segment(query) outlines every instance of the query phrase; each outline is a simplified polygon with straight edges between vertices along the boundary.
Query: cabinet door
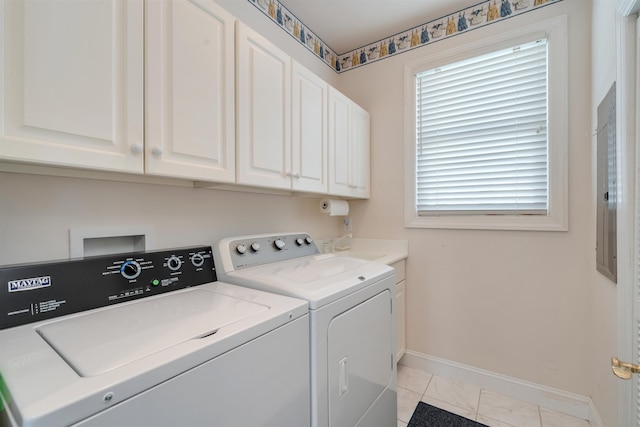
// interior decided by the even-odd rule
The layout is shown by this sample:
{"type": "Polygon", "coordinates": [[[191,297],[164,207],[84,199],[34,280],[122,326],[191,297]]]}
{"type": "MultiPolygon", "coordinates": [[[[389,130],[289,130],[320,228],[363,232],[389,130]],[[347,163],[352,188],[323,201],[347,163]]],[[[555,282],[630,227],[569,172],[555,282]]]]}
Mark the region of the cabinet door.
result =
{"type": "Polygon", "coordinates": [[[370,198],[370,117],[369,113],[357,105],[352,103],[352,120],[351,147],[350,178],[352,193],[353,197],[366,198],[370,198]]]}
{"type": "Polygon", "coordinates": [[[118,171],[143,172],[143,2],[139,0],[45,1],[25,0],[21,1],[5,1],[0,4],[3,26],[0,33],[2,47],[1,70],[0,158],[4,159],[118,171]]]}
{"type": "Polygon", "coordinates": [[[291,111],[291,60],[289,56],[239,21],[237,27],[237,72],[237,182],[241,184],[274,188],[291,189],[291,180],[289,176],[291,161],[291,133],[290,129],[291,111]]]}
{"type": "Polygon", "coordinates": [[[396,303],[396,364],[406,352],[406,322],[405,318],[406,314],[406,284],[404,280],[396,284],[396,297],[395,295],[396,303]]]}
{"type": "Polygon", "coordinates": [[[351,194],[349,165],[351,153],[349,147],[350,142],[351,126],[350,106],[351,102],[347,97],[333,88],[330,88],[329,95],[329,193],[333,195],[350,196],[351,194]]]}
{"type": "Polygon", "coordinates": [[[147,113],[145,150],[146,160],[145,170],[148,174],[227,182],[235,182],[234,81],[234,17],[211,0],[155,0],[146,3],[146,105],[147,113]]]}
{"type": "Polygon", "coordinates": [[[327,193],[327,114],[327,100],[328,84],[317,76],[296,62],[293,62],[292,71],[292,163],[291,167],[292,185],[293,190],[323,193],[327,193]]]}

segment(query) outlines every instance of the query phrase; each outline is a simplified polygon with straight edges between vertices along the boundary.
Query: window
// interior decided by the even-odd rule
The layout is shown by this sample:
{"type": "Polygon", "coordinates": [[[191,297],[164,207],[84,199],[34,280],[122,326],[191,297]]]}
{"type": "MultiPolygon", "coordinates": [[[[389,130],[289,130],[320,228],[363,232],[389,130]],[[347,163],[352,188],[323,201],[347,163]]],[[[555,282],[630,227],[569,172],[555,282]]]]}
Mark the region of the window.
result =
{"type": "Polygon", "coordinates": [[[409,227],[518,229],[566,230],[566,151],[567,143],[566,120],[566,39],[562,18],[547,22],[543,32],[527,29],[478,43],[421,63],[409,64],[405,69],[405,88],[407,123],[407,179],[407,221],[409,227]]]}
{"type": "Polygon", "coordinates": [[[537,40],[416,74],[417,211],[419,215],[448,213],[453,214],[485,213],[502,214],[547,214],[547,57],[546,40],[537,40]]]}

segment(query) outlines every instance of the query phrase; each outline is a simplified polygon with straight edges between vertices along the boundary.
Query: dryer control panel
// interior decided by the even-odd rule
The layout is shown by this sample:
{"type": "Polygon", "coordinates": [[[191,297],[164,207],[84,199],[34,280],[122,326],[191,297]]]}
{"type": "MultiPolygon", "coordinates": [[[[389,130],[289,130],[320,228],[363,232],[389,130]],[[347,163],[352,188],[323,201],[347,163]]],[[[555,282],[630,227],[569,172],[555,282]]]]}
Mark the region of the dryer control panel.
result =
{"type": "Polygon", "coordinates": [[[0,330],[29,323],[119,303],[212,282],[217,280],[211,246],[196,247],[100,256],[76,260],[0,267],[0,330]]]}
{"type": "Polygon", "coordinates": [[[223,272],[228,273],[227,265],[229,262],[234,270],[301,257],[320,254],[318,246],[308,233],[284,233],[282,234],[268,234],[244,236],[222,239],[215,248],[221,258],[224,265],[223,272]]]}

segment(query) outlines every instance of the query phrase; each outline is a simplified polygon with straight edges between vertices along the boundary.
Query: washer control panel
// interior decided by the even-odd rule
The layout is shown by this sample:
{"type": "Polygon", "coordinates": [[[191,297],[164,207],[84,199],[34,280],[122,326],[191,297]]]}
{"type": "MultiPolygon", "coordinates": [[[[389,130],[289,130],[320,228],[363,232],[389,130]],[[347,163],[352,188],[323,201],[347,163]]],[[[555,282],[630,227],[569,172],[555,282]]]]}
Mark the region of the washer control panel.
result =
{"type": "Polygon", "coordinates": [[[222,240],[219,244],[218,250],[228,253],[231,259],[234,269],[239,269],[249,267],[301,257],[321,254],[314,240],[307,233],[286,233],[279,235],[261,235],[245,236],[222,240]]]}
{"type": "Polygon", "coordinates": [[[0,329],[12,327],[136,299],[212,282],[217,280],[211,246],[194,247],[93,257],[77,260],[63,261],[35,264],[0,267],[0,329]]]}

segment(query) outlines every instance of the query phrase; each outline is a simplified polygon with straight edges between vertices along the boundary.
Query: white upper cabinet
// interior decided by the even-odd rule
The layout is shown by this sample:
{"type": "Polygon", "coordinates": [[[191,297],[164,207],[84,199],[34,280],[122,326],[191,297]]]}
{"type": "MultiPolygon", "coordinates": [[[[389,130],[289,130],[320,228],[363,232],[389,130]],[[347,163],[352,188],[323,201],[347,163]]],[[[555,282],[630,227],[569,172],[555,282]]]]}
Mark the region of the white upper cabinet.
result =
{"type": "Polygon", "coordinates": [[[334,195],[351,196],[349,164],[351,155],[349,148],[351,126],[350,109],[351,101],[345,96],[334,88],[330,88],[329,95],[329,193],[334,195]]]}
{"type": "Polygon", "coordinates": [[[0,159],[109,170],[142,173],[143,167],[143,1],[107,0],[75,1],[67,0],[46,1],[24,0],[20,1],[3,1],[0,5],[0,36],[1,50],[0,65],[1,73],[0,96],[2,103],[0,110],[0,159]]]}
{"type": "Polygon", "coordinates": [[[327,162],[328,156],[327,138],[328,130],[328,84],[323,80],[299,64],[294,61],[292,71],[292,161],[290,174],[292,178],[292,189],[299,191],[326,193],[328,188],[327,184],[328,168],[327,162]]]}
{"type": "Polygon", "coordinates": [[[242,184],[280,189],[291,189],[290,169],[291,155],[291,58],[263,37],[253,31],[238,21],[236,36],[237,75],[237,182],[242,184]]]}
{"type": "Polygon", "coordinates": [[[329,93],[329,194],[340,196],[362,198],[370,198],[370,117],[368,113],[344,95],[331,87],[329,93]]]}
{"type": "Polygon", "coordinates": [[[369,198],[369,114],[259,34],[237,20],[213,0],[9,0],[0,2],[0,160],[181,178],[196,181],[232,183],[290,191],[363,198],[369,198]]]}
{"type": "Polygon", "coordinates": [[[238,105],[237,126],[237,183],[248,185],[305,192],[327,193],[327,120],[328,84],[262,37],[239,22],[237,32],[237,101],[238,105]]]}
{"type": "Polygon", "coordinates": [[[234,45],[234,28],[235,18],[211,0],[154,0],[146,3],[146,103],[145,172],[149,174],[178,177],[204,181],[235,182],[235,158],[234,45]]]}
{"type": "Polygon", "coordinates": [[[351,108],[352,125],[350,151],[351,150],[350,174],[351,180],[351,196],[359,198],[370,198],[370,114],[352,101],[351,108]]]}

